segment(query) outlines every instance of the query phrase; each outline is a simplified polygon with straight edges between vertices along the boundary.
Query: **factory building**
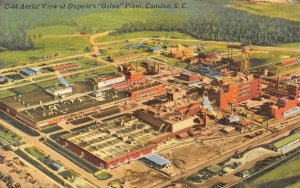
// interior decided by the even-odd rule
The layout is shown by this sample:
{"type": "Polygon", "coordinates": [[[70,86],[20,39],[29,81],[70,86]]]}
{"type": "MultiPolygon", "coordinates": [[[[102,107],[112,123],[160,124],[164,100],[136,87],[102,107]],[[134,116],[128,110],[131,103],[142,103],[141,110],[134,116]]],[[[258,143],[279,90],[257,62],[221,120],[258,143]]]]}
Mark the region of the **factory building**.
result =
{"type": "Polygon", "coordinates": [[[169,114],[167,119],[163,119],[166,117],[162,117],[158,115],[152,114],[154,113],[148,110],[138,110],[137,113],[138,118],[152,125],[154,129],[155,130],[160,132],[165,133],[169,132],[174,133],[184,130],[186,130],[185,132],[189,131],[192,127],[194,125],[194,121],[195,117],[191,116],[173,115],[169,114]]]}
{"type": "Polygon", "coordinates": [[[191,129],[194,124],[194,120],[196,116],[201,110],[203,108],[201,104],[198,100],[188,99],[182,98],[175,101],[170,101],[163,103],[158,103],[148,107],[144,109],[137,110],[136,113],[137,117],[142,120],[149,123],[154,129],[160,132],[166,133],[167,132],[175,134],[179,132],[186,132],[191,129]]]}
{"type": "Polygon", "coordinates": [[[231,80],[227,82],[223,83],[220,87],[222,88],[217,92],[217,98],[216,102],[219,107],[223,109],[227,109],[233,105],[235,106],[239,103],[241,103],[253,98],[259,96],[261,92],[260,79],[256,79],[251,75],[246,76],[248,77],[242,77],[242,79],[238,80],[231,80]]]}
{"type": "Polygon", "coordinates": [[[257,97],[260,93],[260,80],[258,79],[252,79],[250,80],[249,80],[242,82],[238,84],[238,102],[240,103],[253,98],[257,97]]]}
{"type": "Polygon", "coordinates": [[[155,152],[157,148],[157,144],[151,142],[151,140],[161,136],[162,134],[155,131],[147,124],[138,120],[138,119],[124,115],[124,116],[112,118],[102,124],[91,126],[93,127],[84,128],[60,137],[59,139],[59,143],[83,158],[95,165],[107,169],[114,168],[120,165],[146,156],[155,152]]]}
{"type": "Polygon", "coordinates": [[[228,84],[221,87],[224,87],[218,93],[218,95],[216,99],[216,103],[220,108],[225,109],[229,109],[231,104],[237,104],[239,100],[238,99],[238,84],[234,83],[230,83],[232,84],[228,84]]]}
{"type": "Polygon", "coordinates": [[[199,74],[195,74],[190,72],[184,71],[186,72],[182,72],[179,77],[179,78],[185,81],[190,81],[188,82],[193,81],[200,80],[201,78],[199,74]]]}
{"type": "Polygon", "coordinates": [[[72,92],[72,87],[70,87],[62,85],[57,85],[59,86],[55,86],[45,89],[46,92],[56,97],[60,96],[64,96],[68,94],[71,94],[72,92]]]}
{"type": "Polygon", "coordinates": [[[193,56],[192,49],[190,47],[179,45],[178,44],[175,48],[167,49],[169,50],[165,52],[165,55],[172,58],[179,59],[189,58],[189,57],[193,56]]]}
{"type": "Polygon", "coordinates": [[[69,64],[65,64],[56,66],[50,68],[50,71],[54,72],[59,71],[64,71],[69,70],[76,69],[80,67],[80,64],[71,63],[67,63],[69,64]]]}
{"type": "Polygon", "coordinates": [[[276,151],[284,151],[284,150],[288,152],[290,150],[288,149],[293,149],[298,146],[300,145],[300,132],[296,132],[296,133],[291,134],[288,136],[276,141],[273,143],[269,145],[269,148],[276,151]],[[296,147],[293,147],[294,146],[296,147]]]}
{"type": "Polygon", "coordinates": [[[272,117],[278,120],[280,120],[281,119],[297,113],[300,112],[300,110],[298,106],[297,108],[297,103],[298,103],[297,99],[292,100],[284,99],[280,99],[276,105],[271,106],[271,113],[272,117]]]}
{"type": "Polygon", "coordinates": [[[33,76],[41,73],[41,71],[35,68],[31,67],[25,67],[27,68],[23,68],[20,70],[20,74],[21,74],[27,77],[33,76]]]}
{"type": "Polygon", "coordinates": [[[101,88],[116,84],[123,82],[127,79],[126,78],[123,74],[123,76],[112,75],[108,75],[106,76],[101,76],[94,78],[90,78],[88,81],[89,84],[93,86],[98,86],[96,87],[101,88]]]}
{"type": "Polygon", "coordinates": [[[128,92],[130,97],[135,100],[152,96],[157,96],[165,94],[166,91],[164,85],[158,83],[155,83],[151,84],[145,84],[129,90],[128,92]]]}
{"type": "Polygon", "coordinates": [[[175,88],[173,89],[168,89],[167,93],[167,97],[168,101],[175,101],[179,99],[184,97],[187,93],[187,91],[183,89],[175,88]]]}

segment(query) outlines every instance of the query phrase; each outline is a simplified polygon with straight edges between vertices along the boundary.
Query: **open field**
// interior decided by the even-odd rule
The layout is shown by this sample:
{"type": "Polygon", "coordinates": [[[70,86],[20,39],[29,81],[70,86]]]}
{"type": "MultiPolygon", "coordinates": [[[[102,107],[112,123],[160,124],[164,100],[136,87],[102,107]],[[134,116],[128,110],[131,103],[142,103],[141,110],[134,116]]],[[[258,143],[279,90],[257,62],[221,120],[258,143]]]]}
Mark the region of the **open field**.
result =
{"type": "MultiPolygon", "coordinates": [[[[103,10],[96,12],[90,12],[80,13],[84,15],[75,16],[77,15],[71,15],[74,17],[65,23],[64,21],[60,21],[63,23],[59,23],[47,26],[38,26],[33,28],[29,30],[29,34],[44,35],[60,35],[79,34],[80,32],[97,33],[99,32],[113,30],[118,28],[124,24],[127,23],[146,20],[155,17],[163,19],[166,19],[169,14],[163,12],[159,10],[153,10],[147,9],[149,10],[133,9],[119,9],[117,10],[103,10]],[[101,20],[101,24],[99,24],[99,20],[101,20]]],[[[179,15],[174,17],[180,19],[179,15]]]]}
{"type": "Polygon", "coordinates": [[[85,52],[85,48],[89,46],[88,39],[86,38],[75,37],[55,38],[42,38],[44,37],[37,39],[36,38],[35,43],[38,49],[32,50],[26,50],[8,51],[0,52],[0,68],[12,67],[12,66],[29,64],[33,62],[39,61],[40,59],[53,54],[58,53],[58,57],[64,57],[72,55],[80,54],[85,52]]]}
{"type": "Polygon", "coordinates": [[[300,183],[299,184],[300,172],[300,168],[299,164],[300,160],[300,156],[297,156],[297,157],[284,163],[278,167],[271,171],[248,183],[245,183],[244,188],[256,187],[260,188],[265,187],[287,187],[287,186],[291,188],[294,187],[299,187],[300,183]]]}
{"type": "Polygon", "coordinates": [[[5,128],[0,125],[0,138],[2,138],[11,144],[13,144],[18,142],[22,139],[19,136],[9,130],[5,128]]]}
{"type": "Polygon", "coordinates": [[[286,43],[288,44],[284,44],[278,45],[278,47],[291,48],[298,48],[299,50],[300,46],[300,43],[286,43]]]}
{"type": "Polygon", "coordinates": [[[250,56],[251,60],[251,67],[253,67],[260,66],[265,64],[278,62],[281,60],[283,60],[291,57],[295,57],[299,55],[300,53],[298,52],[289,52],[271,51],[261,51],[255,52],[251,52],[250,56]]]}
{"type": "Polygon", "coordinates": [[[281,18],[294,21],[300,21],[300,14],[299,10],[300,8],[300,4],[292,3],[282,4],[284,3],[278,3],[262,2],[258,2],[256,3],[238,3],[232,6],[234,8],[239,10],[246,11],[252,14],[262,15],[277,18],[281,18]]]}

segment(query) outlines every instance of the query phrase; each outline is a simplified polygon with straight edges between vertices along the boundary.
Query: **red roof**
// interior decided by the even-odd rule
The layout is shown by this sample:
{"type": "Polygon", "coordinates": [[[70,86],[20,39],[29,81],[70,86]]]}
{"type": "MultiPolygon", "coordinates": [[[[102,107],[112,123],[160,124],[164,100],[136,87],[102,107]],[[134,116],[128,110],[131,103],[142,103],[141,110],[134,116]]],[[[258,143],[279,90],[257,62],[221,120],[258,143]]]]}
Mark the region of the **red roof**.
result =
{"type": "Polygon", "coordinates": [[[50,68],[54,71],[65,70],[78,67],[80,66],[78,64],[70,63],[68,64],[66,64],[57,66],[50,68]]]}
{"type": "Polygon", "coordinates": [[[283,66],[295,63],[296,61],[296,60],[294,57],[293,59],[289,59],[281,62],[281,63],[283,66]]]}

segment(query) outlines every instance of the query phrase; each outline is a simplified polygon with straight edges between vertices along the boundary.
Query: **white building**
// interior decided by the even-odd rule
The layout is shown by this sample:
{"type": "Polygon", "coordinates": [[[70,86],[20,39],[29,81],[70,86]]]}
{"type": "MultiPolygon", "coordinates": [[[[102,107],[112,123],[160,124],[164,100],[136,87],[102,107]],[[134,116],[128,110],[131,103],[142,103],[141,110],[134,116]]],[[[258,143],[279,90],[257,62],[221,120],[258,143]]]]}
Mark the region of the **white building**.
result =
{"type": "Polygon", "coordinates": [[[63,86],[59,85],[61,86],[56,86],[48,88],[45,90],[46,92],[54,96],[61,96],[72,93],[72,89],[71,87],[63,86]]]}
{"type": "Polygon", "coordinates": [[[108,86],[122,82],[126,80],[126,77],[125,76],[122,76],[118,77],[113,77],[108,79],[104,79],[98,82],[98,88],[102,88],[108,86]]]}

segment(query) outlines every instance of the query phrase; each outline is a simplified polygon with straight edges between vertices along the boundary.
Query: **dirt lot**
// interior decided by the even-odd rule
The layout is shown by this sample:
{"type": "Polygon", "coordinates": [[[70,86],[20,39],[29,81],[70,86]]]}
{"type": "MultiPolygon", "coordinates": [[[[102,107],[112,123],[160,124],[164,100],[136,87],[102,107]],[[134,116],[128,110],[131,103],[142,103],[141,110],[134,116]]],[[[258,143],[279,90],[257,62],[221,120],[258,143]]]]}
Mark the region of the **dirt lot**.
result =
{"type": "MultiPolygon", "coordinates": [[[[17,183],[21,185],[21,187],[28,188],[26,187],[37,188],[43,187],[48,188],[59,188],[60,186],[55,182],[37,170],[25,161],[24,161],[20,159],[13,153],[8,151],[4,151],[4,150],[0,148],[0,172],[6,176],[8,175],[11,176],[14,182],[13,185],[17,184],[17,183]]],[[[1,180],[0,181],[0,186],[1,188],[5,188],[6,184],[1,180]]]]}
{"type": "Polygon", "coordinates": [[[125,180],[125,182],[124,187],[137,188],[141,188],[141,187],[145,188],[152,187],[169,179],[154,170],[150,168],[149,168],[140,162],[138,161],[132,161],[130,164],[126,164],[119,167],[111,171],[107,171],[113,175],[113,178],[106,180],[108,184],[112,180],[118,179],[125,180]]]}
{"type": "MultiPolygon", "coordinates": [[[[198,166],[207,162],[213,158],[217,157],[224,154],[229,151],[235,150],[236,148],[258,139],[257,137],[250,139],[246,139],[242,136],[237,137],[229,138],[219,140],[215,140],[205,141],[204,143],[200,143],[194,142],[190,144],[171,150],[173,151],[168,151],[160,153],[163,156],[172,162],[173,165],[177,168],[178,172],[183,173],[198,166]]],[[[263,135],[268,133],[263,133],[260,137],[265,136],[263,135]]]]}

